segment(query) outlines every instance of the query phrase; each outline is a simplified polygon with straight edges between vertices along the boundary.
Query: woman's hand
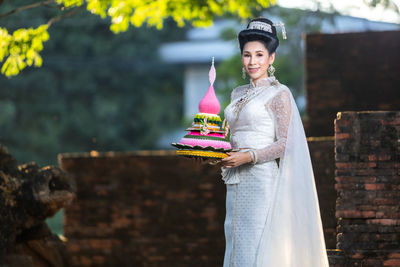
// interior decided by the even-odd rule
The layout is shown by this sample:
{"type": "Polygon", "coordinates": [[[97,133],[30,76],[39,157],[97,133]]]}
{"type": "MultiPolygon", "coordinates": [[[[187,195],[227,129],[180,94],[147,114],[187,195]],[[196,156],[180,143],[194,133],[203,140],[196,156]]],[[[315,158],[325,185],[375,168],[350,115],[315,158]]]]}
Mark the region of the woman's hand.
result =
{"type": "Polygon", "coordinates": [[[228,168],[237,167],[243,164],[250,163],[252,160],[250,153],[251,152],[229,152],[227,153],[229,156],[221,160],[222,163],[224,167],[228,168]]]}

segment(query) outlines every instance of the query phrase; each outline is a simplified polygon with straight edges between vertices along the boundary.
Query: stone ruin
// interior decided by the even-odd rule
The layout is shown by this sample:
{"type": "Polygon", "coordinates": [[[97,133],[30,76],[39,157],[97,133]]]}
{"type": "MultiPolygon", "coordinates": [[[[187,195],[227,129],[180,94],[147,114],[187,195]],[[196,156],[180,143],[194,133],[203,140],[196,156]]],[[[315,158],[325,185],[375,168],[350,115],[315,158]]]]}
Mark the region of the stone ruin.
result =
{"type": "Polygon", "coordinates": [[[52,216],[74,198],[75,194],[75,185],[72,177],[57,167],[47,167],[41,168],[34,163],[18,165],[16,160],[4,147],[0,145],[0,266],[3,267],[28,267],[32,266],[43,267],[55,266],[59,267],[70,266],[69,258],[66,252],[65,245],[59,237],[51,233],[45,222],[45,219],[52,216]]]}

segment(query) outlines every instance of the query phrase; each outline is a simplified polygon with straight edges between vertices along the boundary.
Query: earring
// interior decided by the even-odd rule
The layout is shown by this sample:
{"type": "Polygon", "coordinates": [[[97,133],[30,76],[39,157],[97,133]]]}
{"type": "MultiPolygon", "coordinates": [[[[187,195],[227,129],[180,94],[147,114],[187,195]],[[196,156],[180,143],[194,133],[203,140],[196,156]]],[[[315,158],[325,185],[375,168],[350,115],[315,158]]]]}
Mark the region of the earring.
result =
{"type": "Polygon", "coordinates": [[[242,78],[245,79],[246,79],[246,72],[244,67],[242,67],[242,78]]]}
{"type": "Polygon", "coordinates": [[[269,76],[274,76],[275,68],[271,65],[273,64],[269,65],[269,66],[267,70],[269,74],[269,76]]]}

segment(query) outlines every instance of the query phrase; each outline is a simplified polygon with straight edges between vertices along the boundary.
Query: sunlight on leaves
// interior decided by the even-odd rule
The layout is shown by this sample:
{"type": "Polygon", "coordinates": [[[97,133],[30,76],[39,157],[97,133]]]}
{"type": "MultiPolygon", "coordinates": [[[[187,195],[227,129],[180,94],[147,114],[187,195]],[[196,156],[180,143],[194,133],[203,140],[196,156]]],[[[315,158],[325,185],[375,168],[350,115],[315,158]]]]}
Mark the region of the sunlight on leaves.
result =
{"type": "MultiPolygon", "coordinates": [[[[102,18],[110,17],[111,21],[110,30],[115,33],[124,32],[128,30],[130,26],[139,27],[145,25],[159,29],[163,28],[164,19],[172,18],[180,28],[189,23],[196,27],[206,27],[212,25],[213,17],[225,14],[231,14],[243,19],[251,17],[253,10],[259,10],[267,7],[272,4],[275,4],[276,0],[204,0],[200,1],[188,0],[157,0],[153,1],[143,0],[56,0],[57,4],[62,5],[67,9],[71,9],[85,5],[87,10],[93,14],[99,15],[102,18]]],[[[37,28],[22,28],[14,31],[12,35],[8,33],[7,29],[0,27],[0,62],[4,62],[0,71],[8,77],[15,76],[27,66],[32,66],[40,67],[42,64],[42,59],[39,52],[43,50],[43,43],[49,39],[49,35],[47,30],[49,25],[42,25],[37,28]]]]}
{"type": "Polygon", "coordinates": [[[111,24],[110,28],[114,33],[125,32],[130,26],[139,27],[145,24],[156,27],[158,29],[162,29],[164,20],[169,17],[173,18],[179,27],[183,27],[186,23],[190,23],[194,26],[203,27],[211,25],[213,17],[229,13],[242,18],[247,18],[251,16],[253,10],[258,10],[276,4],[276,0],[208,0],[204,1],[182,0],[157,0],[153,1],[133,0],[57,0],[57,3],[64,5],[67,8],[79,6],[85,4],[88,11],[104,18],[108,15],[111,19],[111,24]]]}
{"type": "Polygon", "coordinates": [[[47,31],[48,25],[42,25],[37,28],[19,29],[15,31],[11,36],[5,28],[0,28],[0,61],[5,60],[0,71],[8,77],[14,76],[16,75],[27,66],[31,66],[40,67],[42,64],[42,58],[39,53],[39,52],[43,50],[43,42],[45,42],[49,39],[49,35],[47,31]]]}

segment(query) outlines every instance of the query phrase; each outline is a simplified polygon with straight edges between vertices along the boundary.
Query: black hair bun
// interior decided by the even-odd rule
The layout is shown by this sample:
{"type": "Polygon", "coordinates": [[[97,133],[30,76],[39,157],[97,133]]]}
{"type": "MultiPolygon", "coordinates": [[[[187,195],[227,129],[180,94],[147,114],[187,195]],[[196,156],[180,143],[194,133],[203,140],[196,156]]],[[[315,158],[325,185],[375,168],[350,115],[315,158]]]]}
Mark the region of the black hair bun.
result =
{"type": "Polygon", "coordinates": [[[260,18],[252,19],[248,24],[246,29],[241,31],[238,35],[238,37],[241,53],[243,52],[243,48],[246,43],[252,41],[263,41],[266,45],[266,47],[269,53],[270,54],[274,53],[279,45],[279,40],[277,34],[276,28],[273,24],[273,22],[268,19],[260,17],[260,18]]]}

